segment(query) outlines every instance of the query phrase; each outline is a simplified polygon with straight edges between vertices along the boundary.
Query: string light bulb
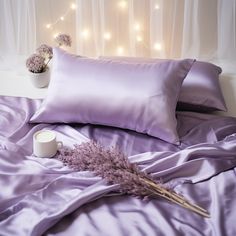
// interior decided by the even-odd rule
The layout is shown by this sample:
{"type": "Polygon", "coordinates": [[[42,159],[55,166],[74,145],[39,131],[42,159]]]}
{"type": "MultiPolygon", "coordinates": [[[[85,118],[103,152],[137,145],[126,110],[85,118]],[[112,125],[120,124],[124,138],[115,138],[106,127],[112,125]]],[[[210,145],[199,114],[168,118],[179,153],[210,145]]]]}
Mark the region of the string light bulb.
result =
{"type": "Polygon", "coordinates": [[[124,52],[124,48],[122,46],[118,46],[120,47],[117,47],[117,55],[121,56],[121,54],[122,56],[124,52]]]}
{"type": "Polygon", "coordinates": [[[155,9],[158,10],[160,9],[160,6],[157,4],[155,4],[155,9]]]}
{"type": "Polygon", "coordinates": [[[62,15],[60,18],[61,21],[64,21],[64,17],[62,15]]]}
{"type": "Polygon", "coordinates": [[[111,38],[111,33],[107,32],[105,33],[104,34],[104,39],[106,40],[110,40],[111,38]]]}
{"type": "Polygon", "coordinates": [[[142,42],[143,40],[143,38],[139,35],[137,36],[136,37],[136,41],[138,42],[142,42]]]}
{"type": "Polygon", "coordinates": [[[77,8],[76,4],[72,3],[71,5],[71,9],[74,10],[77,8]]]}
{"type": "Polygon", "coordinates": [[[141,27],[139,23],[135,23],[137,24],[134,24],[134,30],[136,31],[140,31],[141,29],[141,27]]]}
{"type": "Polygon", "coordinates": [[[47,29],[51,28],[51,24],[47,24],[46,27],[47,29]]]}
{"type": "Polygon", "coordinates": [[[84,39],[88,39],[90,35],[90,33],[88,29],[84,29],[81,33],[81,35],[84,39]]]}
{"type": "Polygon", "coordinates": [[[155,43],[154,45],[154,49],[158,51],[161,51],[162,49],[162,45],[159,43],[155,43]]]}
{"type": "Polygon", "coordinates": [[[125,0],[120,0],[118,4],[118,5],[121,9],[125,9],[127,6],[127,1],[125,0]]]}
{"type": "Polygon", "coordinates": [[[53,38],[55,39],[59,34],[60,33],[54,33],[53,38]]]}

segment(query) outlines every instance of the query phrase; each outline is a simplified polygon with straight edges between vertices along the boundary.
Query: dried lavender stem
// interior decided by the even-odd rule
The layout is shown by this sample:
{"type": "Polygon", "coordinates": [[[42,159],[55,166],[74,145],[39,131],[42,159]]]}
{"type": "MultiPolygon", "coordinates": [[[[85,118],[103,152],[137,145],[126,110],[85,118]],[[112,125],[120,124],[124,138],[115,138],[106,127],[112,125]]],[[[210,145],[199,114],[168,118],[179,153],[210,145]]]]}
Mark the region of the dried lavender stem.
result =
{"type": "Polygon", "coordinates": [[[210,216],[207,212],[206,214],[205,209],[204,212],[203,212],[197,208],[194,207],[194,206],[187,202],[180,202],[172,198],[170,197],[172,196],[166,196],[168,195],[161,194],[158,192],[151,190],[154,194],[155,195],[157,195],[166,199],[170,201],[171,202],[175,203],[187,209],[191,210],[196,213],[198,213],[198,214],[207,218],[211,217],[210,216]]]}
{"type": "Polygon", "coordinates": [[[160,196],[169,200],[170,201],[175,203],[179,205],[195,212],[205,217],[209,218],[210,216],[207,211],[202,208],[199,206],[195,204],[190,203],[185,199],[177,194],[169,191],[159,186],[155,183],[147,179],[143,180],[146,182],[156,190],[156,194],[160,196]]]}
{"type": "MultiPolygon", "coordinates": [[[[194,203],[191,203],[191,205],[195,206],[195,207],[204,212],[208,213],[205,209],[199,206],[194,203]]],[[[172,194],[177,196],[183,200],[183,201],[187,201],[185,198],[180,195],[179,195],[174,192],[172,194]]]]}

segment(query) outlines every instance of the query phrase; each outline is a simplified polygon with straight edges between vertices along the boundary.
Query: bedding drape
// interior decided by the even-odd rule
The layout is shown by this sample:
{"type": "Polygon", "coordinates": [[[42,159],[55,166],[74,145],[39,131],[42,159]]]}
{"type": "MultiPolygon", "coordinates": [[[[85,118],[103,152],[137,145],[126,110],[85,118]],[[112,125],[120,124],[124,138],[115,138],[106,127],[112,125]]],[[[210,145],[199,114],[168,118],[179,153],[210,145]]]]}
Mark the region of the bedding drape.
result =
{"type": "Polygon", "coordinates": [[[145,56],[169,58],[176,58],[191,57],[208,60],[220,60],[231,62],[236,60],[236,0],[114,0],[75,0],[76,9],[71,9],[72,2],[64,0],[0,0],[0,56],[1,68],[4,62],[9,65],[9,56],[12,56],[11,60],[11,65],[20,55],[27,56],[34,51],[36,47],[43,43],[53,44],[53,39],[54,35],[60,32],[71,34],[73,41],[73,46],[71,51],[88,56],[113,55],[145,56]]]}
{"type": "Polygon", "coordinates": [[[111,229],[114,236],[133,235],[141,236],[172,235],[236,235],[235,217],[236,207],[236,184],[235,180],[236,164],[236,119],[234,118],[190,112],[177,112],[178,132],[181,138],[181,145],[177,146],[143,134],[111,127],[93,125],[69,124],[27,124],[30,118],[40,105],[42,101],[24,98],[0,96],[0,182],[1,186],[0,199],[0,234],[6,236],[41,236],[78,235],[82,236],[111,235],[111,229]],[[157,180],[161,179],[165,183],[183,196],[207,210],[212,215],[209,219],[201,217],[175,204],[171,204],[167,201],[159,198],[143,201],[136,198],[123,195],[117,197],[117,185],[108,185],[98,177],[87,171],[76,172],[66,167],[55,158],[38,158],[32,155],[32,135],[40,129],[47,129],[55,131],[58,139],[66,146],[72,148],[74,144],[94,140],[107,147],[118,146],[128,157],[131,162],[137,163],[142,170],[150,174],[157,180]]]}

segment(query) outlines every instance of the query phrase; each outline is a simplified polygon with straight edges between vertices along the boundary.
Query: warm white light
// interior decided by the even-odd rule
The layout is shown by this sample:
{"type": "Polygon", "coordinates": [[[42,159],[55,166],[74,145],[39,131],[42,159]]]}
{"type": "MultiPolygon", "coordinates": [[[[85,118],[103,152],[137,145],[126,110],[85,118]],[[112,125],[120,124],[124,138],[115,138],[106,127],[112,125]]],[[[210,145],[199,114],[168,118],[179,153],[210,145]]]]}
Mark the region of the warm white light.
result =
{"type": "Polygon", "coordinates": [[[72,3],[71,5],[71,9],[74,10],[75,10],[77,6],[75,5],[77,4],[72,3]]]}
{"type": "Polygon", "coordinates": [[[159,43],[155,43],[154,45],[154,49],[158,51],[161,51],[162,49],[162,45],[159,43]]]}
{"type": "Polygon", "coordinates": [[[155,8],[156,10],[160,9],[160,6],[157,4],[155,4],[155,8]]]}
{"type": "Polygon", "coordinates": [[[46,28],[50,29],[48,28],[51,28],[51,24],[47,24],[46,27],[46,28]]]}
{"type": "Polygon", "coordinates": [[[136,31],[140,31],[141,29],[141,27],[139,23],[136,23],[134,26],[134,30],[136,31]]]}
{"type": "Polygon", "coordinates": [[[104,33],[104,39],[106,40],[110,40],[111,38],[111,34],[109,32],[105,32],[107,33],[104,33]]]}
{"type": "Polygon", "coordinates": [[[124,51],[124,48],[121,46],[120,45],[117,49],[117,54],[119,55],[123,55],[124,51]]]}
{"type": "Polygon", "coordinates": [[[119,7],[123,9],[125,9],[127,6],[127,1],[125,0],[120,0],[118,4],[119,7]]]}
{"type": "Polygon", "coordinates": [[[58,33],[56,33],[53,35],[54,39],[60,34],[58,33]]]}
{"type": "Polygon", "coordinates": [[[64,17],[62,15],[60,18],[61,21],[64,21],[64,17]]]}
{"type": "Polygon", "coordinates": [[[90,35],[90,33],[88,29],[84,29],[81,33],[81,35],[84,39],[88,39],[90,35]]]}
{"type": "Polygon", "coordinates": [[[137,36],[136,37],[137,42],[142,42],[143,40],[143,38],[139,35],[137,36]]]}

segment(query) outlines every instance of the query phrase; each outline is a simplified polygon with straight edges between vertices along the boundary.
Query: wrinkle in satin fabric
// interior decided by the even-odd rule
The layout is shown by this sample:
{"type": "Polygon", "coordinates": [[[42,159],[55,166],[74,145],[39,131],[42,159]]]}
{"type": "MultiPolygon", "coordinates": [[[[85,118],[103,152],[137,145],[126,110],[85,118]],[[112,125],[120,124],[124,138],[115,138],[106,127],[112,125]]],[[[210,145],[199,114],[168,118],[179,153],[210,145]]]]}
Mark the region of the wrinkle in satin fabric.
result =
{"type": "Polygon", "coordinates": [[[189,112],[177,112],[178,130],[181,141],[181,146],[172,145],[156,138],[130,131],[103,126],[81,125],[37,124],[39,125],[27,124],[34,111],[41,105],[41,100],[32,100],[24,98],[0,97],[0,183],[1,187],[0,196],[0,235],[34,235],[112,235],[148,235],[236,235],[236,227],[234,223],[236,200],[236,183],[235,179],[236,163],[236,119],[232,118],[189,112]],[[74,172],[54,158],[37,158],[32,155],[32,137],[35,132],[44,128],[53,130],[57,133],[58,140],[63,141],[64,145],[72,147],[76,143],[86,142],[93,139],[106,146],[118,145],[128,156],[130,161],[138,163],[141,169],[146,171],[157,179],[161,179],[187,198],[208,210],[211,215],[209,220],[160,198],[145,201],[129,196],[119,195],[115,192],[118,186],[109,186],[100,178],[89,172],[74,172]]]}

